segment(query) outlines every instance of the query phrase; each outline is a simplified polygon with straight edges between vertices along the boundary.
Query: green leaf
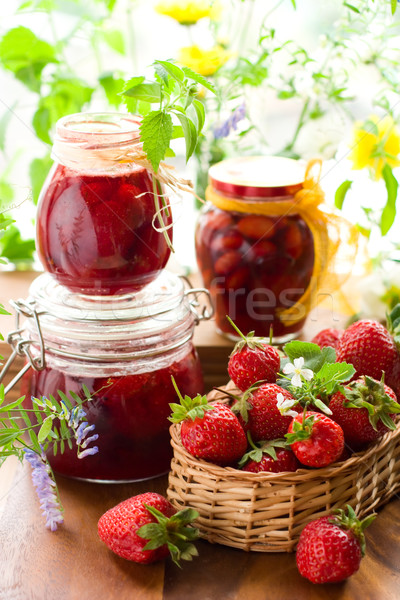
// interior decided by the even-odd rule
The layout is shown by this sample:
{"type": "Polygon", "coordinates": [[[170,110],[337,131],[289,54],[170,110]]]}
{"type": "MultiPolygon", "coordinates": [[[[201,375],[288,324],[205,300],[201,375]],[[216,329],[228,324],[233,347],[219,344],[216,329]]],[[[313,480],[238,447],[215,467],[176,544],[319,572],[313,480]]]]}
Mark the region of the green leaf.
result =
{"type": "Polygon", "coordinates": [[[285,355],[293,362],[294,358],[304,357],[305,361],[321,355],[321,350],[318,345],[310,342],[306,342],[295,340],[286,344],[283,348],[285,355]]]}
{"type": "Polygon", "coordinates": [[[194,98],[193,103],[193,108],[195,109],[197,117],[197,132],[200,133],[204,125],[205,121],[205,110],[204,106],[202,102],[194,98]]]}
{"type": "Polygon", "coordinates": [[[140,100],[151,103],[159,103],[161,99],[161,87],[159,83],[155,82],[153,83],[141,83],[129,88],[122,92],[123,95],[140,100]]]}
{"type": "Polygon", "coordinates": [[[182,69],[187,78],[188,78],[200,84],[211,92],[216,93],[216,89],[214,85],[204,77],[201,75],[197,73],[188,67],[184,66],[182,69]]]}
{"type": "Polygon", "coordinates": [[[358,14],[360,14],[360,10],[358,8],[351,4],[347,2],[344,2],[343,5],[350,9],[352,11],[358,14]]]}
{"type": "Polygon", "coordinates": [[[338,386],[338,383],[343,383],[350,380],[354,374],[355,370],[353,365],[343,362],[341,363],[327,363],[323,364],[319,371],[315,374],[315,378],[324,383],[324,392],[328,395],[334,394],[338,386]]]}
{"type": "Polygon", "coordinates": [[[33,127],[38,138],[48,144],[51,144],[51,139],[49,133],[49,131],[52,125],[51,117],[49,109],[44,106],[38,108],[34,114],[32,122],[33,127]]]}
{"type": "Polygon", "coordinates": [[[391,9],[392,15],[394,15],[396,11],[397,7],[397,0],[391,0],[391,9]]]}
{"type": "Polygon", "coordinates": [[[381,216],[380,227],[382,235],[385,236],[392,226],[396,216],[396,203],[398,188],[398,181],[394,176],[392,170],[388,164],[385,164],[382,171],[382,175],[385,182],[387,193],[387,201],[381,216]]]}
{"type": "Polygon", "coordinates": [[[140,128],[140,132],[144,150],[153,167],[155,173],[157,172],[160,161],[164,159],[166,151],[169,147],[173,132],[173,128],[171,115],[162,111],[152,111],[143,118],[140,128]]]}
{"type": "Polygon", "coordinates": [[[14,197],[14,188],[6,181],[0,179],[0,210],[6,210],[10,205],[14,197]]]}
{"type": "Polygon", "coordinates": [[[29,29],[23,26],[19,26],[8,31],[3,37],[0,42],[0,61],[5,69],[12,71],[18,79],[34,91],[39,91],[41,83],[40,79],[42,71],[47,64],[58,62],[54,47],[40,39],[29,29]]]}
{"type": "Polygon", "coordinates": [[[38,439],[39,443],[43,443],[45,441],[51,430],[53,421],[51,417],[47,417],[43,422],[43,423],[38,433],[38,439]]]}
{"type": "Polygon", "coordinates": [[[111,48],[119,54],[124,55],[125,53],[125,44],[123,35],[119,29],[104,29],[99,31],[103,39],[107,44],[111,48]]]}
{"type": "Polygon", "coordinates": [[[184,114],[177,112],[176,114],[181,124],[184,134],[186,145],[186,162],[193,153],[197,143],[197,131],[196,127],[191,119],[184,114]]]}
{"type": "Polygon", "coordinates": [[[121,105],[122,100],[121,93],[123,89],[124,85],[124,79],[115,75],[114,73],[103,73],[99,78],[99,82],[103,89],[106,95],[109,104],[117,108],[121,105]]]}
{"type": "Polygon", "coordinates": [[[346,194],[351,187],[352,183],[352,181],[348,180],[346,180],[338,187],[335,193],[335,205],[338,209],[342,209],[346,194]]]}
{"type": "Polygon", "coordinates": [[[29,262],[33,261],[33,254],[35,250],[35,242],[33,239],[23,240],[21,236],[20,232],[16,226],[11,226],[0,239],[0,255],[12,262],[25,261],[29,262]]]}
{"type": "MultiPolygon", "coordinates": [[[[173,63],[169,61],[156,60],[154,62],[155,68],[158,65],[162,66],[165,72],[176,81],[179,83],[182,83],[184,79],[184,71],[179,67],[173,63]]],[[[162,71],[157,70],[157,72],[166,84],[168,85],[168,76],[165,82],[165,74],[161,75],[162,71]]]]}
{"type": "Polygon", "coordinates": [[[29,168],[29,173],[32,190],[33,203],[37,204],[42,187],[49,171],[53,163],[49,152],[44,157],[40,158],[36,158],[31,161],[29,168]]]}

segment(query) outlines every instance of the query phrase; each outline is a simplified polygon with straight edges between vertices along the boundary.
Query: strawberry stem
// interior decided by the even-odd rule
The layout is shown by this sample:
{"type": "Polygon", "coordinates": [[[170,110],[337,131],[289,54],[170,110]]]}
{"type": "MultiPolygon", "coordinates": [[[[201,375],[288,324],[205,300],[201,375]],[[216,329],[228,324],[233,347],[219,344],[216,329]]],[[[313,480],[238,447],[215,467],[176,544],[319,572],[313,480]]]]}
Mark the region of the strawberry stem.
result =
{"type": "Polygon", "coordinates": [[[235,324],[232,320],[227,314],[226,317],[228,321],[243,340],[247,343],[247,338],[235,324]]]}

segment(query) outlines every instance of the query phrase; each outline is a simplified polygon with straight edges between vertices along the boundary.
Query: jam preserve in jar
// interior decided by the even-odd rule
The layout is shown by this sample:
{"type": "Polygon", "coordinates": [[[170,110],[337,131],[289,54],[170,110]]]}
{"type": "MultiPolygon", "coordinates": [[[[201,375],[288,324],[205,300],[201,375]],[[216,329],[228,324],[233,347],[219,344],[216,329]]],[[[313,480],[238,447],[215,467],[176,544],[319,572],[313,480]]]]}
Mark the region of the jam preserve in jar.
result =
{"type": "Polygon", "coordinates": [[[195,236],[197,261],[205,285],[210,291],[215,307],[216,326],[219,333],[236,340],[236,335],[226,318],[228,314],[244,334],[254,329],[257,336],[268,337],[272,326],[273,338],[276,342],[283,342],[295,337],[302,327],[307,315],[307,306],[301,300],[310,293],[314,266],[314,242],[312,233],[296,201],[296,193],[301,191],[306,169],[303,164],[294,160],[276,157],[247,157],[223,161],[211,167],[206,197],[208,201],[199,218],[195,236]]]}
{"type": "Polygon", "coordinates": [[[134,159],[138,150],[140,121],[137,116],[118,114],[82,114],[63,117],[57,124],[55,142],[52,155],[55,161],[43,188],[39,200],[37,220],[37,251],[44,268],[54,276],[57,281],[73,291],[90,295],[122,294],[139,290],[153,280],[167,263],[170,251],[166,238],[172,239],[172,228],[167,229],[165,235],[152,225],[156,205],[167,207],[159,213],[163,228],[170,226],[172,221],[168,200],[149,172],[134,159]]]}
{"type": "MultiPolygon", "coordinates": [[[[45,346],[45,368],[41,371],[29,370],[24,377],[21,390],[28,397],[57,396],[58,390],[67,394],[72,391],[84,398],[82,386],[86,385],[93,396],[92,400],[83,404],[87,422],[95,425],[95,432],[100,436],[96,442],[100,452],[82,459],[78,458],[75,443],[62,454],[49,451],[49,459],[54,471],[70,477],[107,482],[137,481],[155,477],[168,471],[172,454],[169,432],[170,402],[176,402],[176,393],[170,380],[173,376],[181,392],[193,396],[204,391],[200,363],[191,339],[196,319],[192,304],[180,278],[165,271],[144,290],[130,297],[94,299],[72,293],[54,282],[48,274],[42,275],[31,285],[30,297],[40,316],[40,324],[45,346]]],[[[39,341],[34,322],[28,319],[24,330],[33,343],[30,353],[34,356],[39,354],[39,341]]],[[[31,408],[31,400],[25,400],[26,406],[31,408]]]]}

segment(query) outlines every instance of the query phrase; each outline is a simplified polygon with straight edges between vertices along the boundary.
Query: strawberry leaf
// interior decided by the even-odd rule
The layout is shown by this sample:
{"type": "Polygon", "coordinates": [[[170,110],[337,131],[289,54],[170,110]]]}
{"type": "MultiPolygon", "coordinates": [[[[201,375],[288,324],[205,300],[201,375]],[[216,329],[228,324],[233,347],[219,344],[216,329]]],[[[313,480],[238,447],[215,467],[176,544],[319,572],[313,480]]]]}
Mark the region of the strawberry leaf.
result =
{"type": "Polygon", "coordinates": [[[141,137],[143,144],[143,148],[147,155],[155,172],[158,170],[159,164],[164,157],[172,138],[173,128],[171,115],[162,111],[152,111],[143,118],[140,128],[141,137]]]}

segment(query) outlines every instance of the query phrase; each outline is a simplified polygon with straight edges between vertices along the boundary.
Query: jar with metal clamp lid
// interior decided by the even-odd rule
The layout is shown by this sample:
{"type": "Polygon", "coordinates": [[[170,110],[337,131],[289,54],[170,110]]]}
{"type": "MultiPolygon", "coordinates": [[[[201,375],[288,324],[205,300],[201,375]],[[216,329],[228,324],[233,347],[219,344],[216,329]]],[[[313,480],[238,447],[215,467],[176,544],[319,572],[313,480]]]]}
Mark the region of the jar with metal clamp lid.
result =
{"type": "Polygon", "coordinates": [[[21,328],[17,319],[17,330],[8,336],[15,354],[25,354],[27,360],[22,379],[22,394],[39,398],[57,394],[58,390],[68,395],[71,391],[84,398],[82,386],[86,385],[94,398],[85,405],[86,419],[90,425],[94,424],[98,436],[98,453],[83,460],[78,459],[75,447],[55,456],[49,451],[49,460],[54,470],[64,475],[87,480],[110,482],[138,481],[154,477],[168,471],[171,454],[168,417],[170,413],[169,403],[177,401],[171,376],[183,394],[194,395],[203,392],[203,381],[199,359],[192,340],[195,324],[212,316],[207,289],[186,289],[182,279],[164,270],[155,281],[134,295],[96,298],[72,293],[47,274],[39,276],[31,286],[28,301],[13,302],[14,309],[26,318],[21,328]],[[197,312],[198,296],[204,292],[208,296],[201,313],[197,312]]]}

